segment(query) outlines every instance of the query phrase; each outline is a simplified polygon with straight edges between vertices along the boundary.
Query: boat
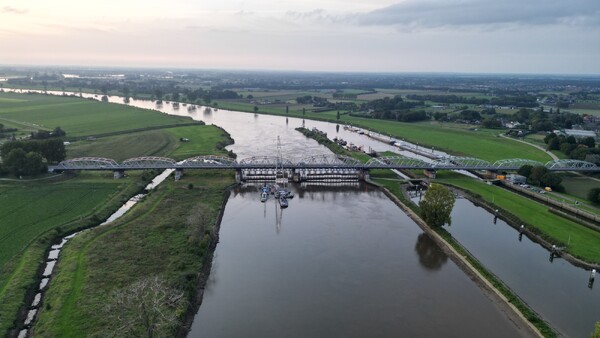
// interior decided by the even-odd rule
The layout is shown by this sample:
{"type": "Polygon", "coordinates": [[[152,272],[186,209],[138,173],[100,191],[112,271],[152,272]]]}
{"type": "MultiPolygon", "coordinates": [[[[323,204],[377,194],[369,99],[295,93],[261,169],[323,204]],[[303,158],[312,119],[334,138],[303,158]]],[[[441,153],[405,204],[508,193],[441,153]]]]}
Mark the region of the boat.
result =
{"type": "Polygon", "coordinates": [[[268,193],[264,191],[261,194],[260,200],[262,201],[260,202],[266,202],[266,201],[268,198],[268,193]]]}
{"type": "Polygon", "coordinates": [[[288,206],[288,202],[286,198],[282,196],[282,197],[279,198],[279,203],[281,208],[287,208],[288,206]]]}
{"type": "Polygon", "coordinates": [[[292,199],[294,197],[294,193],[291,191],[287,191],[286,196],[287,199],[292,199]]]}

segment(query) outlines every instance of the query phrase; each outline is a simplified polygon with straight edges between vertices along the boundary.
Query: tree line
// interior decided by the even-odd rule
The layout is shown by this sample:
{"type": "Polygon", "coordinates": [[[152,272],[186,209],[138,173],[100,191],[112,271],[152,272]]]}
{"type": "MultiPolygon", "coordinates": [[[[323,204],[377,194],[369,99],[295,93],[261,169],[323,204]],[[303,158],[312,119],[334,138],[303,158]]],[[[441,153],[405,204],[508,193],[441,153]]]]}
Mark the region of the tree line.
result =
{"type": "Polygon", "coordinates": [[[424,102],[404,101],[400,95],[397,95],[392,98],[386,97],[382,99],[377,99],[361,104],[360,109],[364,111],[369,111],[368,115],[373,118],[406,122],[412,122],[430,119],[428,115],[425,111],[411,111],[410,109],[424,105],[424,102]]]}
{"type": "Polygon", "coordinates": [[[47,171],[47,164],[58,163],[66,158],[66,150],[62,139],[55,138],[50,139],[36,140],[20,140],[7,142],[0,146],[0,153],[2,157],[2,162],[0,166],[0,174],[4,174],[8,173],[17,176],[34,176],[47,171]]]}
{"type": "Polygon", "coordinates": [[[554,133],[549,133],[544,139],[544,141],[547,145],[547,150],[559,150],[571,159],[582,160],[598,164],[600,165],[600,149],[596,148],[595,138],[589,137],[582,138],[578,140],[573,136],[557,135],[554,133]]]}
{"type": "Polygon", "coordinates": [[[468,97],[456,95],[446,95],[426,94],[424,95],[410,94],[405,97],[410,100],[421,101],[430,101],[442,103],[485,105],[510,106],[536,108],[538,105],[536,96],[523,94],[516,96],[504,96],[488,98],[468,97]]]}

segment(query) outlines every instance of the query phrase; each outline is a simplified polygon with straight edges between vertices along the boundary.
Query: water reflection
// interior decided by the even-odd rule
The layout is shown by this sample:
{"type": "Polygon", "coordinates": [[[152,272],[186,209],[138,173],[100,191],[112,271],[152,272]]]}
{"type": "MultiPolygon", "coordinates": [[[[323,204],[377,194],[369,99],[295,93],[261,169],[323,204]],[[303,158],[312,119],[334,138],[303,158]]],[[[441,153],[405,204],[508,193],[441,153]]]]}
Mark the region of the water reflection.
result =
{"type": "Polygon", "coordinates": [[[224,213],[213,264],[201,307],[194,321],[189,337],[413,337],[418,336],[439,337],[444,336],[467,337],[486,336],[503,337],[519,335],[512,323],[502,315],[460,269],[431,248],[435,244],[420,236],[421,230],[382,193],[369,186],[362,184],[352,186],[288,185],[297,195],[280,215],[275,204],[260,202],[258,184],[239,187],[231,194],[224,213]],[[428,267],[437,271],[433,275],[428,267]]]}
{"type": "Polygon", "coordinates": [[[447,261],[448,257],[437,245],[430,236],[425,233],[421,233],[417,238],[415,249],[419,257],[419,261],[423,267],[429,270],[439,270],[447,261]]]}
{"type": "Polygon", "coordinates": [[[446,229],[484,265],[502,280],[539,314],[566,336],[579,337],[589,336],[589,332],[600,317],[600,291],[590,283],[590,272],[576,267],[538,244],[533,242],[518,229],[514,229],[499,218],[493,227],[494,213],[475,206],[468,199],[457,199],[452,215],[453,226],[446,229]],[[515,234],[519,240],[515,241],[515,234]]]}

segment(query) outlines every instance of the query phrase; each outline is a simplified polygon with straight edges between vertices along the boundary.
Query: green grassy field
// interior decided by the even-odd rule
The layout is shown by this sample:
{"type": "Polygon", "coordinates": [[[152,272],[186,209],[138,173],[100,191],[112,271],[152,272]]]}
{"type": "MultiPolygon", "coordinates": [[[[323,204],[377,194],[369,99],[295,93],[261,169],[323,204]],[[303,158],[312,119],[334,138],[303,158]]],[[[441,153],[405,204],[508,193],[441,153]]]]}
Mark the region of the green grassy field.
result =
{"type": "Polygon", "coordinates": [[[130,158],[142,156],[170,156],[176,160],[180,160],[191,157],[212,154],[223,154],[227,152],[213,148],[215,144],[223,141],[223,131],[216,126],[196,125],[139,132],[100,138],[93,140],[79,140],[66,146],[68,159],[85,156],[105,157],[120,161],[130,158]],[[179,140],[186,137],[189,141],[185,142],[179,140]]]}
{"type": "Polygon", "coordinates": [[[570,174],[571,175],[562,175],[563,180],[561,184],[565,187],[565,191],[568,195],[572,195],[577,197],[581,199],[587,199],[587,195],[589,191],[593,188],[600,188],[600,181],[589,177],[570,174]]]}
{"type": "Polygon", "coordinates": [[[546,206],[532,201],[526,198],[511,192],[492,185],[488,185],[470,178],[460,178],[454,177],[447,179],[439,179],[438,181],[459,187],[470,191],[479,195],[486,201],[508,211],[529,225],[533,226],[541,232],[542,236],[558,244],[566,246],[566,251],[577,257],[589,262],[596,263],[600,263],[600,233],[568,220],[557,216],[549,212],[546,206]]]}
{"type": "Polygon", "coordinates": [[[1,249],[0,254],[0,332],[5,332],[12,324],[16,312],[23,302],[25,291],[36,282],[34,277],[42,255],[52,240],[60,233],[65,233],[96,222],[101,219],[105,218],[140,187],[136,184],[137,177],[114,181],[111,173],[97,174],[87,173],[71,179],[61,178],[28,183],[26,182],[0,181],[0,225],[0,245],[1,249]]]}
{"type": "Polygon", "coordinates": [[[29,244],[31,238],[35,238],[45,231],[56,226],[90,213],[98,205],[103,203],[118,190],[123,187],[124,182],[109,180],[111,173],[102,177],[91,176],[53,183],[42,184],[0,181],[0,204],[2,208],[0,212],[0,223],[7,226],[0,227],[0,241],[2,248],[0,252],[0,267],[4,265],[10,258],[29,244]],[[18,223],[18,227],[9,226],[18,223]]]}
{"type": "Polygon", "coordinates": [[[37,94],[24,94],[0,93],[0,99],[15,99],[20,101],[0,101],[0,123],[8,122],[20,125],[30,130],[44,129],[49,130],[59,126],[66,131],[68,137],[86,136],[128,130],[166,125],[173,125],[193,122],[190,118],[169,116],[161,113],[127,106],[119,104],[103,103],[97,101],[72,97],[60,97],[37,94]]]}
{"type": "MultiPolygon", "coordinates": [[[[13,324],[17,311],[22,305],[26,290],[33,288],[37,282],[35,276],[43,256],[52,240],[75,229],[96,224],[107,217],[130,197],[146,184],[140,181],[141,173],[129,172],[130,177],[120,180],[113,180],[111,172],[98,173],[83,173],[75,178],[60,177],[33,181],[0,181],[0,248],[0,332],[6,332],[13,324]]],[[[0,117],[20,118],[23,125],[41,125],[41,121],[54,121],[69,133],[98,134],[97,130],[108,132],[148,127],[158,127],[191,122],[188,118],[173,117],[151,111],[118,105],[114,105],[118,110],[112,111],[114,106],[87,100],[39,95],[2,94],[6,100],[0,104],[0,117]]],[[[215,148],[216,142],[227,143],[223,130],[214,126],[190,125],[181,127],[166,128],[98,138],[94,141],[76,141],[67,146],[69,157],[82,156],[104,156],[120,160],[131,157],[146,155],[172,156],[178,159],[204,154],[225,154],[224,150],[215,148]],[[179,142],[180,137],[190,138],[190,142],[179,142]]]]}
{"type": "Polygon", "coordinates": [[[56,337],[110,336],[115,328],[115,324],[106,317],[105,307],[110,300],[108,296],[114,290],[130,284],[145,276],[160,275],[173,286],[185,292],[185,298],[192,302],[196,294],[198,273],[204,265],[209,243],[215,239],[214,223],[223,198],[224,188],[234,182],[233,173],[224,174],[220,172],[195,172],[185,176],[180,182],[168,181],[163,183],[158,190],[149,195],[123,218],[110,225],[97,228],[72,240],[65,248],[52,285],[47,293],[44,306],[39,314],[34,333],[43,337],[56,337]],[[197,210],[203,210],[203,217],[207,217],[206,228],[200,229],[198,223],[189,222],[197,210]],[[188,189],[188,184],[193,184],[194,189],[188,189]]]}

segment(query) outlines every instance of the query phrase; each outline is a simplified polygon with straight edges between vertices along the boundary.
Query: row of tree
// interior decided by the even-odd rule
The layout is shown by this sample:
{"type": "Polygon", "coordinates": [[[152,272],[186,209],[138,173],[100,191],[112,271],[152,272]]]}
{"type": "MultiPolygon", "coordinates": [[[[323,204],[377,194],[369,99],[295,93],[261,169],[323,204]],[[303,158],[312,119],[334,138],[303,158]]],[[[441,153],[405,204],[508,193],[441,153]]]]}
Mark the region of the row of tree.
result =
{"type": "Polygon", "coordinates": [[[544,139],[544,141],[547,145],[547,150],[559,150],[572,159],[588,161],[589,162],[600,164],[600,149],[596,148],[595,138],[589,137],[582,138],[578,140],[573,136],[556,135],[555,133],[549,133],[544,139]]]}
{"type": "Polygon", "coordinates": [[[40,173],[45,172],[47,168],[47,164],[60,162],[66,158],[66,151],[62,139],[54,139],[36,140],[22,140],[6,142],[0,148],[0,153],[2,157],[2,164],[0,168],[0,173],[9,173],[16,176],[34,176],[40,173]]]}
{"type": "Polygon", "coordinates": [[[542,187],[550,187],[555,190],[561,190],[562,188],[560,185],[562,181],[561,176],[548,170],[545,166],[538,166],[524,165],[518,170],[518,174],[526,177],[528,183],[534,185],[542,187]]]}
{"type": "Polygon", "coordinates": [[[407,99],[418,101],[428,101],[451,104],[463,104],[486,105],[506,106],[525,107],[537,107],[538,105],[536,96],[532,95],[522,94],[514,96],[502,96],[489,98],[472,97],[468,97],[456,95],[441,95],[429,94],[421,95],[411,94],[406,96],[407,99]]]}

